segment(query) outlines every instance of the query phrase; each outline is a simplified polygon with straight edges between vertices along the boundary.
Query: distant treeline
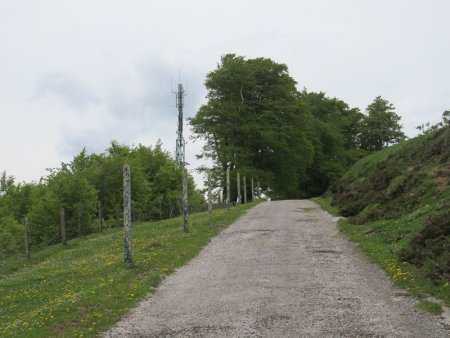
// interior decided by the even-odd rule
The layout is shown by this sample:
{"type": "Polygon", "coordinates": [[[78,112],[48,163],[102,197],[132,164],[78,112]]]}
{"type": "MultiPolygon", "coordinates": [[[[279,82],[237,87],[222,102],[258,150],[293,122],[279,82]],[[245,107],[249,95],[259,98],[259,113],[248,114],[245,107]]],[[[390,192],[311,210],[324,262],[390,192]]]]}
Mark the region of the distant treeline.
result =
{"type": "MultiPolygon", "coordinates": [[[[132,220],[150,220],[167,218],[180,214],[182,195],[182,173],[168,153],[163,150],[159,142],[154,148],[141,145],[131,147],[113,142],[103,154],[88,154],[84,148],[70,163],[62,163],[60,167],[49,170],[48,176],[41,179],[39,183],[15,183],[14,178],[3,172],[0,178],[0,257],[23,250],[24,244],[24,232],[23,219],[28,216],[31,247],[48,245],[60,241],[59,218],[60,207],[65,209],[66,231],[69,239],[79,235],[99,231],[102,221],[104,228],[120,224],[122,213],[123,183],[122,168],[125,163],[131,165],[132,181],[132,220]]],[[[196,189],[192,177],[188,177],[189,203],[191,211],[205,209],[205,203],[202,193],[196,189]]]]}

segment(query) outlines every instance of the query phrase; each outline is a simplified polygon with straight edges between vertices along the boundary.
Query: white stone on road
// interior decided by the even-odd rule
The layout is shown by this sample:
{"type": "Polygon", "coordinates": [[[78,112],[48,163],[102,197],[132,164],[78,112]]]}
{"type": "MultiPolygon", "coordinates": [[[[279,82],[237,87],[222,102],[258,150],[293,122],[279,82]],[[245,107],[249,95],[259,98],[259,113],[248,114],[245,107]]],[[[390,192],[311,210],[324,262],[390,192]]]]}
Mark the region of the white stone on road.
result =
{"type": "Polygon", "coordinates": [[[450,332],[439,317],[415,309],[416,300],[395,287],[381,270],[366,259],[353,244],[347,241],[338,231],[336,221],[310,200],[264,202],[250,210],[236,222],[211,241],[196,258],[163,281],[156,292],[143,301],[104,336],[109,337],[421,337],[448,337],[450,332]]]}

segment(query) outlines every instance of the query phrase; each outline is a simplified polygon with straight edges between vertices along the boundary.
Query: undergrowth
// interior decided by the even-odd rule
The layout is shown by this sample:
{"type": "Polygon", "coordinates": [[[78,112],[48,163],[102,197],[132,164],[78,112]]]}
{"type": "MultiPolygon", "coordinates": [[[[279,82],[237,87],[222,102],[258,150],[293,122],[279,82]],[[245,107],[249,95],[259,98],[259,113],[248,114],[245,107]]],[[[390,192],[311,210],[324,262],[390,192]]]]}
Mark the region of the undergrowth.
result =
{"type": "Polygon", "coordinates": [[[450,173],[450,128],[446,127],[374,153],[358,161],[341,180],[333,184],[325,196],[316,200],[332,212],[348,218],[340,221],[340,228],[365,251],[370,258],[384,268],[395,284],[402,287],[419,296],[430,294],[444,300],[446,305],[450,305],[450,189],[449,185],[450,173]]]}

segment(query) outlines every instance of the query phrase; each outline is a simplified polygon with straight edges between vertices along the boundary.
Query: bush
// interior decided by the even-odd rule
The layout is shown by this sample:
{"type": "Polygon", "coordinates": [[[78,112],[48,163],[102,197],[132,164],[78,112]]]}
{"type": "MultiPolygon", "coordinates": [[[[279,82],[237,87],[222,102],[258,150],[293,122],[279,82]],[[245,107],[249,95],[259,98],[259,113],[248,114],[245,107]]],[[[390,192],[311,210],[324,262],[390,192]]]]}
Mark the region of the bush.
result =
{"type": "Polygon", "coordinates": [[[5,256],[16,253],[20,252],[24,246],[24,231],[22,226],[11,216],[7,216],[0,219],[0,256],[5,256]]]}
{"type": "Polygon", "coordinates": [[[428,277],[434,280],[450,280],[450,211],[445,211],[431,216],[426,220],[425,227],[416,234],[412,239],[409,246],[400,252],[400,259],[411,263],[417,266],[423,266],[428,277]]]}

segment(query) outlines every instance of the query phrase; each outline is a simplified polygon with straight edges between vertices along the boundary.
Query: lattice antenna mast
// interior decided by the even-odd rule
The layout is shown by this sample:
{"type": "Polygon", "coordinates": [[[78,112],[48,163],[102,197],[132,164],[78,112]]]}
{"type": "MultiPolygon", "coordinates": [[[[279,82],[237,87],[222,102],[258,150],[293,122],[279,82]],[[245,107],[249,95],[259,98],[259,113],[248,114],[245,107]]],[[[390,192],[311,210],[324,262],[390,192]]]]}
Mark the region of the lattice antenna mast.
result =
{"type": "Polygon", "coordinates": [[[185,141],[183,135],[183,117],[184,97],[186,94],[182,84],[180,83],[178,86],[178,91],[174,94],[176,94],[176,106],[178,110],[178,125],[176,145],[176,163],[178,167],[185,167],[185,141]]]}

